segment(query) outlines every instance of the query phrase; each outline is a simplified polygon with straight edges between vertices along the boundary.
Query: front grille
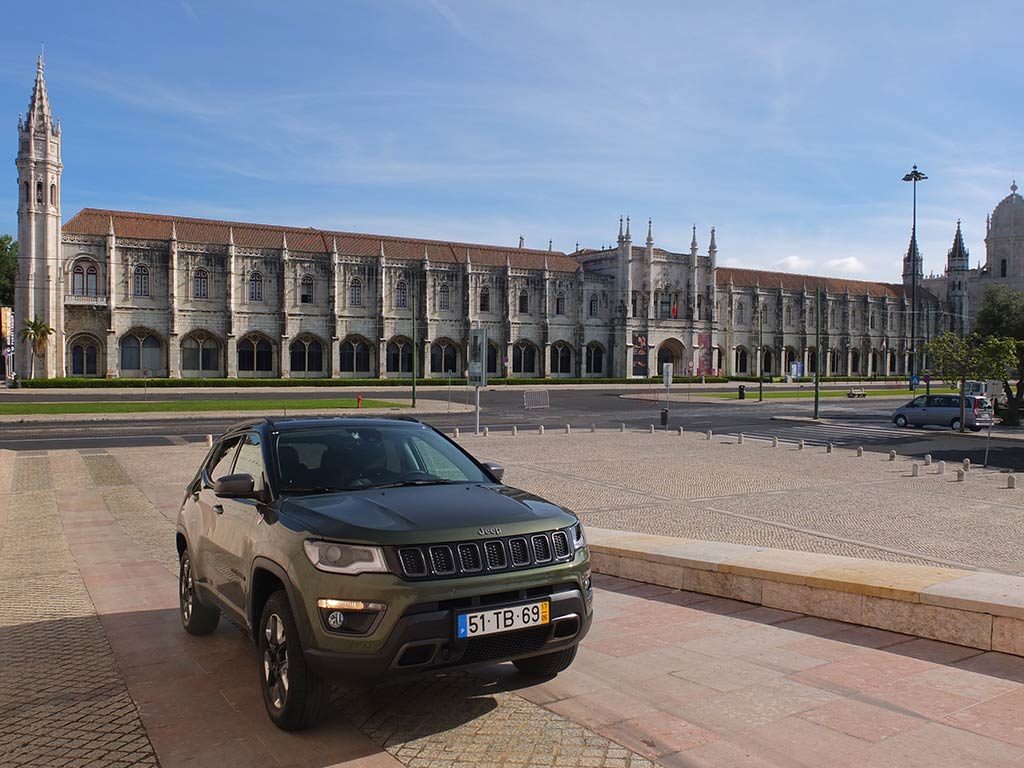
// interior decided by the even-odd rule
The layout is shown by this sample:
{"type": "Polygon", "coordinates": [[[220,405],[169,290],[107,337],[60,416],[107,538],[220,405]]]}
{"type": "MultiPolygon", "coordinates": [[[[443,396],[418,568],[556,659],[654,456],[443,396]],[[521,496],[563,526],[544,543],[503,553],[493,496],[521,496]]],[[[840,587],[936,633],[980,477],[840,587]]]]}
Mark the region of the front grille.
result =
{"type": "Polygon", "coordinates": [[[555,562],[565,562],[572,558],[573,552],[567,530],[556,530],[526,537],[521,536],[493,539],[482,542],[457,542],[419,546],[402,547],[397,550],[397,559],[402,577],[414,579],[431,578],[490,573],[543,566],[555,562]]]}
{"type": "Polygon", "coordinates": [[[554,550],[554,556],[559,559],[567,557],[570,551],[568,537],[564,531],[556,531],[552,534],[552,538],[554,550]]]}
{"type": "Polygon", "coordinates": [[[512,564],[517,567],[529,564],[530,558],[526,540],[522,538],[509,539],[509,546],[512,564]]]}
{"type": "Polygon", "coordinates": [[[508,633],[470,639],[465,653],[459,663],[470,663],[509,658],[537,651],[543,648],[547,641],[550,630],[550,626],[540,626],[508,633]]]}

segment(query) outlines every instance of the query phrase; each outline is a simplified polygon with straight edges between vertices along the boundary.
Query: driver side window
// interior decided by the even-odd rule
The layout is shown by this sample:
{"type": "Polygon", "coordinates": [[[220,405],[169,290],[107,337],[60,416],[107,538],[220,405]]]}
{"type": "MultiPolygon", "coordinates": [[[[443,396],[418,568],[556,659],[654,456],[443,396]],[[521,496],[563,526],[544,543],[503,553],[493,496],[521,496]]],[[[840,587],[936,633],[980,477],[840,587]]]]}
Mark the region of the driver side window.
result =
{"type": "Polygon", "coordinates": [[[266,485],[261,442],[259,435],[255,433],[248,433],[244,437],[235,462],[233,474],[247,474],[252,476],[254,481],[253,487],[255,492],[262,492],[266,485]]]}
{"type": "Polygon", "coordinates": [[[234,437],[223,441],[211,457],[207,465],[206,473],[210,481],[215,482],[219,479],[231,473],[231,465],[234,457],[235,449],[242,438],[234,437]]]}
{"type": "Polygon", "coordinates": [[[916,398],[912,402],[912,406],[918,408],[925,407],[927,400],[927,396],[921,396],[916,398]]]}

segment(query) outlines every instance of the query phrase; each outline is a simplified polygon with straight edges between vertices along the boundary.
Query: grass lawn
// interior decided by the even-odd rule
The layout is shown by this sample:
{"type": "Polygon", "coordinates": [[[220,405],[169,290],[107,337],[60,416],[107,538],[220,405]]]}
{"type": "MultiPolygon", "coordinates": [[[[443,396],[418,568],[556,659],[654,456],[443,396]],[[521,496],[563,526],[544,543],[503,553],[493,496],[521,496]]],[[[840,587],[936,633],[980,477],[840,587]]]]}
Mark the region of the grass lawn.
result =
{"type": "MultiPolygon", "coordinates": [[[[914,393],[905,388],[895,389],[865,389],[866,397],[895,397],[906,396],[908,400],[925,393],[925,387],[921,387],[914,393]]],[[[776,391],[766,390],[763,395],[765,399],[813,399],[814,393],[813,385],[799,391],[776,391]]],[[[827,398],[847,397],[848,388],[838,389],[827,389],[821,388],[819,397],[827,398]]],[[[702,397],[738,400],[738,392],[721,392],[719,393],[702,393],[702,397]]],[[[757,384],[747,385],[746,399],[758,399],[757,384]]],[[[956,394],[957,390],[950,388],[931,387],[931,394],[956,394]]]]}
{"type": "MultiPolygon", "coordinates": [[[[356,409],[357,402],[355,398],[338,399],[282,400],[274,399],[250,400],[163,400],[116,402],[96,402],[0,403],[0,415],[79,414],[153,413],[172,412],[292,411],[307,410],[335,410],[356,409]]],[[[364,399],[361,408],[401,408],[405,406],[388,401],[364,399]]]]}

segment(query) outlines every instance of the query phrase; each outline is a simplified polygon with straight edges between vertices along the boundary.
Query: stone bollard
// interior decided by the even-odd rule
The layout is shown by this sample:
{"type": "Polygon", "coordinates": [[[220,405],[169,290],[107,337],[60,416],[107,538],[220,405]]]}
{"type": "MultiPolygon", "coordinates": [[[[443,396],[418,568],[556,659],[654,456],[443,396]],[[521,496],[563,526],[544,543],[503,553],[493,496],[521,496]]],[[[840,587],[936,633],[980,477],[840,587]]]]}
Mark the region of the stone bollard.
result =
{"type": "Polygon", "coordinates": [[[710,441],[712,439],[713,435],[712,430],[711,431],[710,429],[706,431],[706,439],[710,441]]]}
{"type": "Polygon", "coordinates": [[[649,432],[650,434],[654,434],[655,432],[655,425],[651,424],[650,426],[649,424],[649,432]]]}
{"type": "Polygon", "coordinates": [[[744,440],[744,436],[742,432],[738,434],[737,444],[743,444],[744,440]]]}
{"type": "Polygon", "coordinates": [[[965,477],[965,471],[962,469],[958,469],[957,472],[957,477],[956,482],[963,482],[965,477]]]}
{"type": "Polygon", "coordinates": [[[856,455],[859,457],[863,457],[864,451],[864,450],[863,446],[858,446],[856,455]]]}
{"type": "Polygon", "coordinates": [[[805,445],[805,441],[801,438],[798,443],[797,448],[799,450],[804,450],[805,445]]]}
{"type": "Polygon", "coordinates": [[[777,435],[776,435],[772,437],[772,447],[776,449],[779,445],[779,439],[777,435]]]}
{"type": "Polygon", "coordinates": [[[211,434],[207,434],[209,435],[206,435],[205,443],[207,447],[212,447],[213,441],[213,437],[211,434]]]}
{"type": "Polygon", "coordinates": [[[483,428],[483,437],[487,437],[489,434],[489,427],[485,426],[483,428]]]}
{"type": "Polygon", "coordinates": [[[460,434],[459,428],[455,426],[454,430],[453,437],[457,439],[459,438],[460,434]]]}
{"type": "Polygon", "coordinates": [[[924,465],[929,467],[932,463],[932,455],[927,453],[924,457],[924,465]]]}
{"type": "Polygon", "coordinates": [[[517,436],[518,433],[517,426],[513,425],[511,429],[512,429],[512,435],[513,437],[517,436]]]}
{"type": "Polygon", "coordinates": [[[911,477],[919,477],[920,473],[920,469],[918,463],[913,463],[911,471],[911,477]]]}
{"type": "Polygon", "coordinates": [[[971,468],[971,463],[969,458],[964,458],[963,461],[963,470],[964,472],[968,472],[971,468]]]}
{"type": "Polygon", "coordinates": [[[620,432],[624,433],[626,430],[626,426],[624,423],[620,423],[620,432]]]}
{"type": "Polygon", "coordinates": [[[544,426],[542,425],[539,426],[538,434],[540,435],[544,435],[544,426]]]}
{"type": "Polygon", "coordinates": [[[890,450],[889,453],[888,457],[889,461],[895,461],[896,459],[896,451],[894,450],[890,450]]]}
{"type": "Polygon", "coordinates": [[[1007,480],[1007,489],[1016,489],[1016,477],[1013,475],[1008,475],[1007,480]]]}
{"type": "Polygon", "coordinates": [[[566,424],[565,427],[565,434],[571,434],[571,426],[568,424],[566,424]]]}
{"type": "Polygon", "coordinates": [[[826,453],[828,454],[832,454],[834,450],[834,448],[833,443],[829,442],[826,447],[826,453]]]}
{"type": "Polygon", "coordinates": [[[677,429],[677,433],[680,437],[684,434],[684,428],[680,425],[677,429]]]}
{"type": "Polygon", "coordinates": [[[596,433],[596,424],[591,424],[590,427],[590,432],[592,433],[596,433]]]}
{"type": "Polygon", "coordinates": [[[937,474],[941,475],[945,473],[945,467],[946,469],[945,461],[939,461],[937,464],[937,474]]]}

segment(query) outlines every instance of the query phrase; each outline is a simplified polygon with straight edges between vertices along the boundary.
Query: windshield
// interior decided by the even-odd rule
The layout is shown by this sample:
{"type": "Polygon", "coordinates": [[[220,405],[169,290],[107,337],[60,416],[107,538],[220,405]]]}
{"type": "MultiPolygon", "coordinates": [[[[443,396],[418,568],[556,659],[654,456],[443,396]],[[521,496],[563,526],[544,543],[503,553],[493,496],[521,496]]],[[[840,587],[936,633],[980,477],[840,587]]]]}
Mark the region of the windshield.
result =
{"type": "Polygon", "coordinates": [[[406,485],[493,482],[473,461],[445,438],[432,430],[395,425],[366,427],[357,426],[288,431],[279,434],[276,439],[278,486],[282,493],[318,493],[406,485]]]}

